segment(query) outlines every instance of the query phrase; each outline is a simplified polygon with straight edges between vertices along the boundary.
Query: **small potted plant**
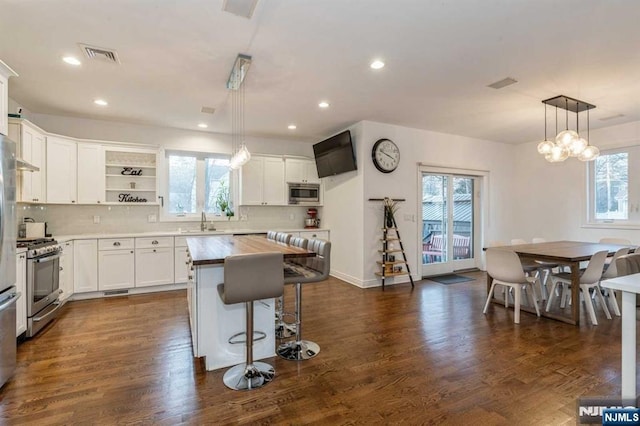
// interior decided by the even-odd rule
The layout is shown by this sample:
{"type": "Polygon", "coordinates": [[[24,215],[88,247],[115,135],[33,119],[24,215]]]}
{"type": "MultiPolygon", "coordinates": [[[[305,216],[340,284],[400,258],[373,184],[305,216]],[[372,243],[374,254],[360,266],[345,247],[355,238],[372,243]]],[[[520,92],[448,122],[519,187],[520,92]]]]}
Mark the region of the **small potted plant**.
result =
{"type": "Polygon", "coordinates": [[[225,183],[224,181],[221,181],[220,185],[217,191],[216,200],[215,202],[217,207],[219,208],[222,215],[226,215],[229,221],[234,214],[230,201],[229,187],[225,183]]]}

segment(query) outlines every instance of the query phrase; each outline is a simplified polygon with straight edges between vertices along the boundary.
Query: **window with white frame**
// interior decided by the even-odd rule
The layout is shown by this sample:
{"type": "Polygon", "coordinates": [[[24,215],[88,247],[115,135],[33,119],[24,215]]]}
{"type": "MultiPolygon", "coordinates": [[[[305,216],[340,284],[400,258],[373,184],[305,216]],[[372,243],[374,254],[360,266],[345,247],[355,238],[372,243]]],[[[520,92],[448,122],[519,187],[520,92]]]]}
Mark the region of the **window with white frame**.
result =
{"type": "Polygon", "coordinates": [[[640,164],[640,147],[627,148],[602,152],[600,156],[593,161],[589,163],[589,213],[589,223],[616,223],[620,224],[629,223],[640,224],[640,220],[638,191],[629,191],[631,189],[640,187],[640,176],[629,174],[629,169],[634,165],[633,169],[637,169],[640,164]]]}
{"type": "Polygon", "coordinates": [[[229,156],[207,153],[201,153],[166,151],[166,199],[164,205],[164,217],[200,218],[200,214],[204,211],[209,218],[234,216],[234,185],[231,171],[229,167],[229,156]]]}

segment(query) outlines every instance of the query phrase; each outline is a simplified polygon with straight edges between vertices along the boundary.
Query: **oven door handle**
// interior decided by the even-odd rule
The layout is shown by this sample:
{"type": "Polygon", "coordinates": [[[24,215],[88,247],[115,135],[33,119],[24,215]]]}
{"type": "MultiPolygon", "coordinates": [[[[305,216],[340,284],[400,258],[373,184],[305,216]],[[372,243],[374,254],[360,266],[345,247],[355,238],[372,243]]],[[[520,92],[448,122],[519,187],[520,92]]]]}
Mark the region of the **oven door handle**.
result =
{"type": "Polygon", "coordinates": [[[7,300],[7,301],[1,304],[0,307],[0,312],[4,311],[6,309],[11,305],[17,301],[21,295],[21,293],[17,292],[18,293],[13,293],[7,300]]]}
{"type": "Polygon", "coordinates": [[[58,254],[51,256],[47,256],[39,258],[33,259],[31,260],[35,263],[42,263],[55,260],[60,258],[62,256],[59,254],[58,254]]]}

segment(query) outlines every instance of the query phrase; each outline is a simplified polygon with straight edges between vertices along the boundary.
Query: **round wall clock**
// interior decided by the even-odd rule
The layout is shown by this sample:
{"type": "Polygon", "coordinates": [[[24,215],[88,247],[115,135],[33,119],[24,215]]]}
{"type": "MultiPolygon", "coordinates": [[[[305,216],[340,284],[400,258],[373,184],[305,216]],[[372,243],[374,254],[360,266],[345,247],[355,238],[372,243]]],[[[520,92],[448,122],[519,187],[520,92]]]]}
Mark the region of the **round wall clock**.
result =
{"type": "Polygon", "coordinates": [[[395,143],[388,139],[380,139],[373,144],[372,153],[372,160],[375,166],[380,172],[389,173],[393,172],[398,166],[400,158],[400,153],[399,149],[395,143]]]}

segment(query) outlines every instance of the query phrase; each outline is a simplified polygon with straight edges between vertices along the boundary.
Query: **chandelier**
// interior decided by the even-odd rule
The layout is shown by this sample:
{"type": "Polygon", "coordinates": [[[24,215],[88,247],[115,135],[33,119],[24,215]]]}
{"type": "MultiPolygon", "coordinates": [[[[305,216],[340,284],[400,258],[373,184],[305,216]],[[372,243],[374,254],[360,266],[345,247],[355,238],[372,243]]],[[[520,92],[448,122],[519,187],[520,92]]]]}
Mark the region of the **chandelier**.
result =
{"type": "Polygon", "coordinates": [[[237,169],[247,163],[250,159],[251,155],[245,144],[244,136],[244,117],[245,95],[245,88],[244,79],[251,63],[251,56],[238,54],[227,82],[227,88],[232,90],[232,109],[231,113],[232,119],[232,154],[229,167],[233,169],[237,169]]]}
{"type": "Polygon", "coordinates": [[[596,108],[594,105],[572,98],[561,95],[541,101],[545,104],[545,139],[537,145],[537,149],[540,154],[544,155],[546,160],[550,162],[561,162],[570,157],[575,157],[582,161],[591,161],[598,157],[600,153],[598,148],[589,144],[589,110],[596,108]],[[556,107],[556,138],[552,141],[547,140],[547,105],[556,107]],[[584,111],[588,112],[587,113],[586,139],[579,134],[579,114],[584,111]],[[565,109],[565,130],[558,133],[558,108],[565,109]],[[576,113],[576,126],[575,130],[569,129],[569,111],[576,113]]]}

